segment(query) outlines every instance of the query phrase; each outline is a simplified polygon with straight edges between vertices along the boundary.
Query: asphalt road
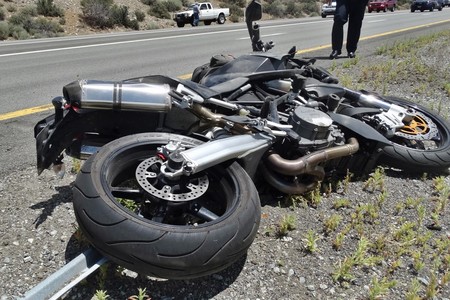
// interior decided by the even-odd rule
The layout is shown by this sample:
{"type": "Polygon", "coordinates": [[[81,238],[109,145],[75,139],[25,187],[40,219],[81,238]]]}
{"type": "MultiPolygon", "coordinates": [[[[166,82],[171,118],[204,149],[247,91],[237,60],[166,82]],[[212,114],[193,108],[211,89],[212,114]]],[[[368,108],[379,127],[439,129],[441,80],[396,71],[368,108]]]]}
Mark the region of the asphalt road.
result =
{"type": "MultiPolygon", "coordinates": [[[[33,129],[35,122],[52,112],[48,110],[35,113],[35,107],[49,104],[52,97],[60,95],[62,86],[72,81],[82,78],[110,80],[116,80],[153,74],[162,74],[172,76],[181,76],[191,73],[196,66],[206,63],[213,54],[228,53],[236,56],[251,52],[251,47],[245,23],[210,26],[190,27],[152,31],[22,41],[0,42],[0,176],[15,169],[33,165],[35,160],[33,129]]],[[[366,14],[358,55],[370,54],[380,45],[397,39],[446,28],[450,23],[450,8],[445,8],[440,12],[412,13],[405,11],[366,14]]],[[[270,52],[277,54],[285,54],[295,44],[298,51],[306,56],[314,56],[319,58],[319,64],[328,67],[331,61],[325,59],[330,51],[330,34],[332,23],[332,17],[325,18],[316,17],[310,18],[260,22],[263,41],[273,40],[277,46],[270,52]]]]}

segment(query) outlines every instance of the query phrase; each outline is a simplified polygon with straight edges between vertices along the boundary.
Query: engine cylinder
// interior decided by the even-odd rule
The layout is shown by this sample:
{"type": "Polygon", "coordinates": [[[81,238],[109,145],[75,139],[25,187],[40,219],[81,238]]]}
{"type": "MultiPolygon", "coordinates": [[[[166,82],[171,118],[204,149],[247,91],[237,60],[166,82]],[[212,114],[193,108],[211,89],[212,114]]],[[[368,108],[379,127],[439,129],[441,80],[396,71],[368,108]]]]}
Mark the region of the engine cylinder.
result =
{"type": "Polygon", "coordinates": [[[332,119],[325,113],[316,109],[306,107],[302,106],[298,106],[295,110],[289,119],[289,124],[293,126],[293,130],[302,137],[311,140],[322,140],[327,139],[329,132],[330,127],[332,124],[332,119]]]}

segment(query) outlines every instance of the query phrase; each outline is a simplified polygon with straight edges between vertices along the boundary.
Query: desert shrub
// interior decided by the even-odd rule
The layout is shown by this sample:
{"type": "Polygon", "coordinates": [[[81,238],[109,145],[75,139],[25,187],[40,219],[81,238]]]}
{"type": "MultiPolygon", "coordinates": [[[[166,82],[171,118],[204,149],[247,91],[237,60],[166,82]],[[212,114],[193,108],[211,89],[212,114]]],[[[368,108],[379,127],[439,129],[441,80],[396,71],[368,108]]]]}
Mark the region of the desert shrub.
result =
{"type": "Polygon", "coordinates": [[[28,6],[26,7],[25,7],[20,10],[20,14],[27,15],[34,17],[38,16],[38,10],[36,6],[28,6]]]}
{"type": "Polygon", "coordinates": [[[0,40],[4,40],[8,38],[10,34],[10,30],[9,25],[8,23],[4,21],[0,21],[0,40]]]}
{"type": "Polygon", "coordinates": [[[17,10],[16,6],[12,5],[8,5],[6,9],[7,9],[8,12],[12,13],[17,11],[17,10]]]}
{"type": "Polygon", "coordinates": [[[266,6],[264,10],[266,12],[276,17],[284,17],[286,10],[284,4],[279,0],[275,0],[275,1],[267,5],[266,6]]]}
{"type": "Polygon", "coordinates": [[[179,0],[167,0],[162,3],[166,6],[166,7],[169,12],[175,12],[181,10],[182,6],[182,2],[179,0]]]}
{"type": "Polygon", "coordinates": [[[230,15],[228,18],[229,21],[233,23],[236,23],[240,21],[240,17],[236,15],[230,15]]]}
{"type": "Polygon", "coordinates": [[[31,23],[30,23],[28,27],[24,27],[30,35],[31,35],[37,38],[44,37],[51,37],[58,36],[59,33],[64,32],[63,28],[56,22],[47,19],[43,17],[40,17],[36,19],[31,23]]]}
{"type": "Polygon", "coordinates": [[[295,17],[297,18],[302,16],[302,5],[294,0],[292,1],[288,1],[286,7],[286,12],[287,12],[289,16],[295,17]]]}
{"type": "Polygon", "coordinates": [[[110,18],[110,23],[111,21],[113,26],[115,24],[119,25],[122,25],[126,27],[128,27],[130,20],[128,16],[128,7],[126,6],[121,6],[113,5],[110,10],[109,14],[110,18]]]}
{"type": "Polygon", "coordinates": [[[139,22],[141,22],[145,20],[145,12],[144,12],[140,10],[137,10],[133,13],[135,13],[136,19],[139,22]]]}
{"type": "Polygon", "coordinates": [[[130,20],[127,27],[128,28],[135,30],[139,30],[140,28],[139,21],[136,19],[132,19],[134,20],[130,20]]]}
{"type": "Polygon", "coordinates": [[[169,19],[171,18],[170,14],[167,9],[165,5],[161,2],[158,2],[150,8],[149,13],[151,15],[158,18],[169,19]]]}
{"type": "Polygon", "coordinates": [[[84,21],[90,26],[95,27],[103,28],[112,26],[112,22],[109,18],[112,4],[113,4],[113,0],[81,0],[80,4],[81,3],[84,21]]]}
{"type": "Polygon", "coordinates": [[[18,13],[13,15],[8,19],[8,22],[13,25],[18,25],[23,26],[28,23],[28,24],[32,22],[32,16],[29,15],[21,12],[18,13]]]}
{"type": "Polygon", "coordinates": [[[0,21],[6,20],[5,19],[6,14],[3,8],[0,8],[0,21]]]}
{"type": "Polygon", "coordinates": [[[181,0],[182,6],[184,7],[188,7],[191,3],[191,1],[189,0],[181,0]]]}
{"type": "Polygon", "coordinates": [[[137,20],[130,20],[129,15],[129,10],[128,6],[122,5],[118,6],[118,5],[113,4],[113,0],[81,0],[81,3],[84,21],[90,26],[100,28],[104,28],[113,27],[114,25],[118,25],[123,26],[128,28],[139,29],[139,25],[137,20]]]}
{"type": "Polygon", "coordinates": [[[52,17],[60,17],[64,16],[64,12],[63,9],[57,6],[53,3],[53,0],[38,0],[37,3],[37,10],[38,14],[45,16],[52,17]]]}
{"type": "Polygon", "coordinates": [[[230,7],[233,5],[235,5],[241,8],[242,8],[246,7],[247,1],[245,0],[231,0],[227,2],[230,7]]]}
{"type": "Polygon", "coordinates": [[[301,8],[303,11],[305,13],[309,15],[314,13],[318,13],[319,11],[319,7],[315,1],[308,1],[304,3],[303,2],[301,8]]]}
{"type": "Polygon", "coordinates": [[[155,3],[159,0],[141,0],[141,2],[147,5],[151,6],[155,4],[157,4],[155,3]]]}
{"type": "Polygon", "coordinates": [[[243,17],[244,16],[244,12],[242,8],[235,4],[231,4],[229,7],[230,11],[230,21],[234,22],[231,19],[231,17],[236,16],[239,20],[239,17],[243,17]]]}
{"type": "Polygon", "coordinates": [[[28,39],[30,38],[30,34],[21,26],[17,25],[14,25],[10,26],[10,36],[17,40],[23,40],[28,39]]]}
{"type": "Polygon", "coordinates": [[[127,28],[130,28],[135,30],[139,30],[139,21],[136,19],[131,20],[129,17],[129,11],[127,6],[119,6],[113,5],[111,11],[111,21],[112,21],[114,25],[121,25],[127,28]]]}
{"type": "Polygon", "coordinates": [[[159,24],[153,21],[151,21],[147,26],[148,27],[145,29],[150,30],[160,29],[160,28],[159,24]]]}

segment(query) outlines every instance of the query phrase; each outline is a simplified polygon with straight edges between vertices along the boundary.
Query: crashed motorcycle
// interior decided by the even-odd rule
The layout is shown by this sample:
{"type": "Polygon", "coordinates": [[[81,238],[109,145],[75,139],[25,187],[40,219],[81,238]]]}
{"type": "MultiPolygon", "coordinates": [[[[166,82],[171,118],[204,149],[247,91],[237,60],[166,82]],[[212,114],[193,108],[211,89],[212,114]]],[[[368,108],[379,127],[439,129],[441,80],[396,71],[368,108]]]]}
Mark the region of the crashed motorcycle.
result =
{"type": "MultiPolygon", "coordinates": [[[[344,87],[326,70],[314,65],[314,61],[296,57],[294,48],[282,57],[262,52],[273,45],[262,43],[259,38],[259,27],[249,26],[255,53],[238,57],[216,56],[209,63],[195,69],[191,80],[184,80],[158,75],[129,79],[117,82],[89,80],[81,80],[65,85],[62,96],[53,99],[54,113],[36,124],[34,131],[37,145],[37,167],[39,172],[62,163],[64,154],[86,160],[77,176],[73,189],[73,205],[79,226],[92,245],[104,255],[120,265],[136,272],[169,279],[195,278],[217,272],[231,265],[246,253],[257,233],[261,207],[257,186],[267,187],[284,194],[303,194],[313,189],[330,174],[368,174],[376,167],[382,165],[413,172],[439,172],[447,170],[450,165],[450,129],[444,119],[423,107],[402,99],[382,96],[365,91],[355,91],[344,87]]],[[[257,20],[260,14],[257,7],[249,21],[257,20]]]]}

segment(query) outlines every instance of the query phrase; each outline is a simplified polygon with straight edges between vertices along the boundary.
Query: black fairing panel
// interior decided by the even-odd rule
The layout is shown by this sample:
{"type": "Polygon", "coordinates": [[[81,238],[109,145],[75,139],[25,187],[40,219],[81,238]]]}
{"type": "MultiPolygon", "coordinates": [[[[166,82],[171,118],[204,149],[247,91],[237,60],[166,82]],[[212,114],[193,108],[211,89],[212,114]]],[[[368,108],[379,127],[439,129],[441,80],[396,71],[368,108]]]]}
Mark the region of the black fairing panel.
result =
{"type": "Polygon", "coordinates": [[[328,113],[332,120],[336,123],[350,130],[364,138],[368,140],[371,140],[387,145],[392,143],[380,133],[370,126],[363,122],[352,117],[340,114],[332,113],[328,113]]]}
{"type": "Polygon", "coordinates": [[[210,87],[235,78],[240,77],[245,77],[256,72],[266,72],[285,69],[285,62],[276,57],[273,57],[269,55],[244,55],[235,59],[216,69],[202,79],[201,83],[210,87]]]}
{"type": "MultiPolygon", "coordinates": [[[[182,113],[178,108],[173,108],[168,114],[157,113],[126,111],[98,110],[80,110],[76,111],[72,109],[68,110],[60,121],[55,122],[54,116],[47,117],[36,125],[35,130],[37,157],[37,165],[39,173],[48,168],[56,161],[62,152],[72,146],[79,148],[86,139],[94,137],[97,140],[103,141],[103,144],[123,136],[139,133],[155,131],[166,131],[188,132],[191,127],[198,119],[193,115],[184,111],[182,113]]],[[[71,155],[74,153],[79,153],[79,150],[71,149],[71,155]]]]}

